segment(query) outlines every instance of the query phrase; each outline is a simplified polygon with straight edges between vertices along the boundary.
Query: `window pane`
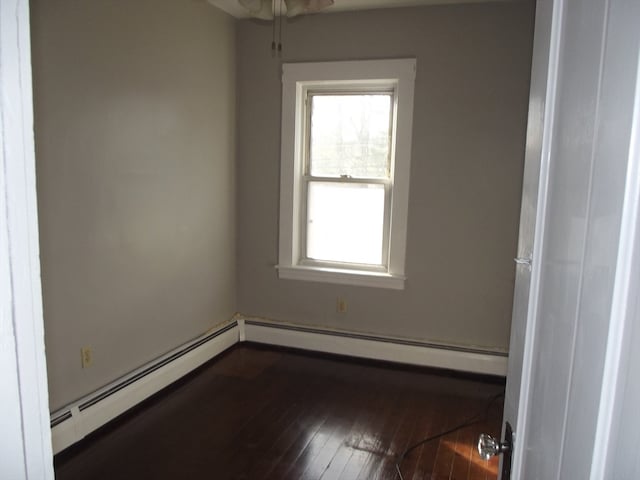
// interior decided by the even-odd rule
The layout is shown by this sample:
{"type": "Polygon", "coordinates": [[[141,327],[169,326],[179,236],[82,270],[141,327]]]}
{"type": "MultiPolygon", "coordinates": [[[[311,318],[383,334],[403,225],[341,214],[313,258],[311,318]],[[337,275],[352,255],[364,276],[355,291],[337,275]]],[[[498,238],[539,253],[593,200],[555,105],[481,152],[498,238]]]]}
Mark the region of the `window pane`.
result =
{"type": "Polygon", "coordinates": [[[308,186],[307,245],[307,257],[317,260],[382,265],[384,213],[384,186],[375,184],[350,184],[310,182],[308,186]]]}
{"type": "Polygon", "coordinates": [[[337,177],[343,175],[361,178],[387,178],[389,169],[391,94],[323,95],[311,95],[312,113],[310,135],[310,172],[312,176],[322,176],[337,177]]]}

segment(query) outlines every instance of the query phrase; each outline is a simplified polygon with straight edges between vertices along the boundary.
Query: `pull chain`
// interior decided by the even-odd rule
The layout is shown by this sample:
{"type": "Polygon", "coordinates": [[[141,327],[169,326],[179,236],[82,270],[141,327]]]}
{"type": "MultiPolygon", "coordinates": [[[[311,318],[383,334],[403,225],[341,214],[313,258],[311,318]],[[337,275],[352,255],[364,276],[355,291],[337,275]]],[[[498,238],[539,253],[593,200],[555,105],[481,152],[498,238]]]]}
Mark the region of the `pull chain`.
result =
{"type": "Polygon", "coordinates": [[[276,11],[275,2],[272,0],[271,6],[272,8],[272,14],[273,18],[272,22],[272,43],[271,45],[272,55],[275,55],[276,49],[276,11]]]}
{"type": "Polygon", "coordinates": [[[282,22],[283,0],[272,0],[272,12],[273,16],[272,31],[272,42],[271,44],[272,56],[276,56],[281,57],[282,51],[282,22]],[[276,39],[276,29],[278,30],[277,42],[276,39]],[[276,2],[278,3],[276,8],[276,2]],[[278,25],[275,23],[278,22],[278,25]]]}
{"type": "Polygon", "coordinates": [[[282,25],[283,19],[282,15],[283,5],[283,0],[279,0],[279,27],[278,48],[278,56],[282,57],[281,56],[282,52],[282,25]]]}

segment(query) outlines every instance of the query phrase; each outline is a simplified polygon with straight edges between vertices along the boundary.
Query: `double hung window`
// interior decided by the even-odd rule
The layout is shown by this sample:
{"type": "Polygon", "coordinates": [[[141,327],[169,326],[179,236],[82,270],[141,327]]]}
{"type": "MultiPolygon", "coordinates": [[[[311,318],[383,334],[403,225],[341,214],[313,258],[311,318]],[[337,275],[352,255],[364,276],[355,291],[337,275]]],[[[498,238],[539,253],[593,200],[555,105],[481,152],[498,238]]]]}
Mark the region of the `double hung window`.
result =
{"type": "Polygon", "coordinates": [[[279,276],[284,278],[403,289],[407,214],[410,146],[415,60],[383,60],[377,61],[285,64],[283,70],[283,107],[279,276]]]}

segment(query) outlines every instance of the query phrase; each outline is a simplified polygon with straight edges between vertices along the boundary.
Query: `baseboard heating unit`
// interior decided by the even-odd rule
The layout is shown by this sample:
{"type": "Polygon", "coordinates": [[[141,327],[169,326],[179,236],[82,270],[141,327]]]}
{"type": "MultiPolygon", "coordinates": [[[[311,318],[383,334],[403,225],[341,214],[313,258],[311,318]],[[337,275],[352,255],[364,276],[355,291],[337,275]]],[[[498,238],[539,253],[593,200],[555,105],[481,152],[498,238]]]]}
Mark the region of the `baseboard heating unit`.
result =
{"type": "Polygon", "coordinates": [[[95,392],[54,413],[51,417],[53,452],[58,453],[144,400],[223,352],[237,343],[245,341],[292,348],[421,366],[447,369],[487,375],[506,376],[507,366],[507,353],[503,351],[443,344],[341,330],[324,327],[312,327],[238,315],[233,320],[174,350],[95,392]]]}
{"type": "Polygon", "coordinates": [[[462,346],[450,345],[347,331],[320,327],[310,327],[247,317],[243,322],[244,338],[248,341],[342,355],[421,366],[455,370],[485,375],[506,376],[508,352],[462,346]]]}
{"type": "Polygon", "coordinates": [[[238,323],[234,320],[174,350],[97,391],[54,413],[51,417],[52,439],[54,455],[80,440],[85,436],[195,369],[226,350],[238,342],[240,337],[238,323]]]}

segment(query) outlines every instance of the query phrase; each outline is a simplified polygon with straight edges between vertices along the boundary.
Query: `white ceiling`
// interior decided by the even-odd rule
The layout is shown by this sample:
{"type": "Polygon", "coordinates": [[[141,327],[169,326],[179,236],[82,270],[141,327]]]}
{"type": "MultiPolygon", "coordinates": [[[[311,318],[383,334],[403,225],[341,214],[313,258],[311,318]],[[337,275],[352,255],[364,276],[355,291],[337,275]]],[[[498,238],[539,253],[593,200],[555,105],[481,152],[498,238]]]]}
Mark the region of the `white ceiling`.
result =
{"type": "MultiPolygon", "coordinates": [[[[386,8],[392,8],[416,6],[469,3],[487,3],[491,1],[519,1],[517,0],[335,0],[334,5],[324,10],[326,13],[346,11],[386,8]]],[[[208,0],[209,3],[233,16],[237,18],[249,18],[247,11],[239,5],[237,0],[208,0]]]]}

